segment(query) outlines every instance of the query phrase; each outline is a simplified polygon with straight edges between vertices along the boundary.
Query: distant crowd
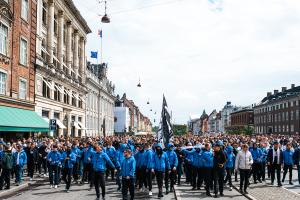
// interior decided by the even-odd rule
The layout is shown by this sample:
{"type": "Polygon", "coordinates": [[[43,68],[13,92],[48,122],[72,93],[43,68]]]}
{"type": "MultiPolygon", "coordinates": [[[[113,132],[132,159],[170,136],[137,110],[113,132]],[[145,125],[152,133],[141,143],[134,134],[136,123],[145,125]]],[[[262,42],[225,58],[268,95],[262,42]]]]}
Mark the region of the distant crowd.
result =
{"type": "Polygon", "coordinates": [[[15,180],[16,185],[21,184],[26,174],[31,182],[37,176],[49,178],[50,188],[56,189],[60,184],[65,183],[65,191],[70,193],[70,186],[76,184],[80,185],[89,184],[89,190],[96,189],[96,199],[105,199],[105,186],[110,176],[117,186],[117,190],[121,192],[124,200],[134,199],[136,190],[146,193],[152,197],[152,184],[155,177],[158,188],[158,197],[160,198],[164,196],[163,187],[166,194],[173,191],[175,184],[181,185],[184,177],[185,184],[191,184],[191,190],[205,190],[207,196],[219,197],[224,195],[224,186],[228,184],[228,190],[232,190],[232,181],[240,181],[239,188],[241,193],[246,194],[249,185],[265,181],[267,175],[273,186],[275,179],[279,188],[287,178],[289,184],[293,184],[293,169],[298,169],[298,180],[300,185],[300,135],[289,136],[283,135],[258,135],[254,136],[221,134],[216,136],[197,136],[191,135],[175,136],[167,144],[160,143],[155,136],[143,136],[139,137],[129,136],[118,136],[87,138],[71,138],[61,137],[52,139],[46,138],[31,138],[19,140],[5,141],[0,138],[0,189],[10,189],[11,178],[15,180]],[[283,174],[280,173],[283,168],[283,174]],[[250,181],[253,176],[253,182],[250,181]]]}

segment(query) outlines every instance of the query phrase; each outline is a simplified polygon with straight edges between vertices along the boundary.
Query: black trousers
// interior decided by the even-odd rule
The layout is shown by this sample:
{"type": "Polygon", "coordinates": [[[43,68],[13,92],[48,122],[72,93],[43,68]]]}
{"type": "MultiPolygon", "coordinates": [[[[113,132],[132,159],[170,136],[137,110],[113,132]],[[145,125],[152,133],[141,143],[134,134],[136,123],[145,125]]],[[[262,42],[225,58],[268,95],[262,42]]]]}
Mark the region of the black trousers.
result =
{"type": "Polygon", "coordinates": [[[250,169],[239,169],[240,175],[240,190],[242,190],[246,191],[248,186],[249,180],[250,169]]]}
{"type": "Polygon", "coordinates": [[[39,158],[38,165],[39,174],[41,174],[42,169],[43,167],[44,173],[45,175],[47,172],[47,160],[43,158],[39,158]]]}
{"type": "Polygon", "coordinates": [[[100,192],[99,187],[101,187],[102,195],[102,197],[105,197],[105,173],[103,172],[94,172],[94,182],[96,193],[97,198],[100,198],[100,192]]]}
{"type": "Polygon", "coordinates": [[[134,198],[135,183],[134,178],[126,179],[124,176],[122,179],[122,196],[123,200],[128,200],[128,191],[129,189],[130,196],[130,200],[133,200],[134,198]]]}
{"type": "Polygon", "coordinates": [[[152,186],[153,172],[152,174],[151,169],[148,169],[146,175],[147,183],[149,191],[152,191],[152,186]]]}
{"type": "Polygon", "coordinates": [[[203,168],[198,167],[194,166],[193,165],[193,170],[192,185],[193,188],[200,188],[203,182],[203,168]]]}
{"type": "Polygon", "coordinates": [[[83,184],[86,179],[87,177],[88,179],[89,184],[90,182],[90,187],[93,187],[93,167],[91,163],[84,163],[84,167],[83,171],[82,182],[83,182],[83,184]]]}
{"type": "Polygon", "coordinates": [[[254,182],[256,183],[258,179],[260,182],[262,175],[262,163],[253,163],[252,168],[254,182]]]}
{"type": "Polygon", "coordinates": [[[266,168],[266,164],[264,161],[262,164],[262,175],[261,173],[262,177],[262,181],[265,181],[266,168]]]}
{"type": "Polygon", "coordinates": [[[203,170],[203,177],[205,185],[206,194],[210,194],[210,187],[212,180],[212,175],[211,177],[212,173],[212,168],[210,168],[204,167],[203,170]]]}
{"type": "Polygon", "coordinates": [[[224,172],[225,174],[224,168],[214,168],[213,171],[213,177],[214,193],[217,194],[218,194],[218,192],[221,194],[223,194],[224,182],[224,172]]]}
{"type": "Polygon", "coordinates": [[[2,172],[0,178],[0,188],[2,191],[4,183],[5,182],[7,190],[8,189],[10,188],[10,179],[11,169],[2,169],[2,172]]]}
{"type": "Polygon", "coordinates": [[[281,165],[279,164],[272,164],[271,166],[270,164],[271,178],[271,182],[274,183],[275,177],[275,172],[276,170],[277,180],[278,185],[282,184],[280,183],[281,179],[280,176],[281,178],[281,165]]]}
{"type": "Polygon", "coordinates": [[[192,184],[193,170],[193,166],[189,163],[186,161],[185,164],[185,170],[186,178],[186,182],[188,182],[192,184]]]}
{"type": "Polygon", "coordinates": [[[110,165],[107,164],[106,167],[107,171],[106,169],[106,178],[107,180],[110,173],[111,176],[113,181],[114,179],[114,174],[115,176],[114,172],[114,168],[111,168],[110,165]]]}
{"type": "Polygon", "coordinates": [[[63,172],[62,178],[63,180],[66,184],[66,189],[68,190],[70,188],[72,175],[73,171],[73,169],[71,168],[65,168],[64,167],[63,172]]]}
{"type": "Polygon", "coordinates": [[[31,178],[33,178],[35,167],[35,163],[33,162],[34,163],[31,162],[27,164],[28,176],[31,178]]]}
{"type": "Polygon", "coordinates": [[[145,174],[146,176],[146,167],[141,167],[137,168],[137,169],[136,173],[137,172],[136,176],[137,175],[138,186],[140,186],[137,188],[141,189],[143,185],[146,187],[147,187],[147,180],[145,174]]]}
{"type": "Polygon", "coordinates": [[[156,178],[159,191],[159,194],[162,194],[163,188],[164,173],[164,172],[159,171],[155,171],[155,174],[156,178]]]}
{"type": "Polygon", "coordinates": [[[165,173],[165,184],[166,190],[169,190],[169,182],[170,184],[170,188],[173,189],[175,183],[176,169],[174,172],[173,167],[171,167],[171,171],[169,174],[169,170],[166,170],[165,173]]]}
{"type": "Polygon", "coordinates": [[[224,182],[224,183],[228,183],[226,182],[228,181],[230,187],[232,187],[232,176],[233,168],[226,168],[226,176],[224,182]]]}
{"type": "Polygon", "coordinates": [[[283,171],[284,169],[283,178],[282,180],[284,181],[287,173],[289,170],[289,180],[291,183],[292,179],[293,165],[284,165],[283,171]]]}

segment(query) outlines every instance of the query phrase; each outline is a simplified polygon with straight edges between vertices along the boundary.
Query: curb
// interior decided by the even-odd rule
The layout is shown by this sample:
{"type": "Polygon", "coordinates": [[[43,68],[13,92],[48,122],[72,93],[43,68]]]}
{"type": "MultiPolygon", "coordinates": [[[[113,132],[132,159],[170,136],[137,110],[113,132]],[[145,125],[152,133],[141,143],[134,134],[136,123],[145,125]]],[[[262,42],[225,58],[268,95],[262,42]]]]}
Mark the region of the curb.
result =
{"type": "Polygon", "coordinates": [[[1,192],[0,193],[0,198],[3,197],[11,195],[14,193],[22,190],[29,187],[30,186],[36,183],[36,181],[34,182],[29,183],[29,182],[21,184],[21,185],[14,187],[12,187],[12,188],[8,190],[4,190],[1,192]]]}
{"type": "MultiPolygon", "coordinates": [[[[244,196],[248,199],[251,200],[258,200],[256,198],[249,194],[242,194],[244,196]]],[[[240,193],[238,188],[236,187],[238,186],[232,185],[233,188],[241,194],[242,193],[240,193]]]]}
{"type": "Polygon", "coordinates": [[[174,186],[174,191],[175,199],[177,200],[181,200],[181,198],[180,194],[177,190],[177,186],[175,184],[174,186]]]}

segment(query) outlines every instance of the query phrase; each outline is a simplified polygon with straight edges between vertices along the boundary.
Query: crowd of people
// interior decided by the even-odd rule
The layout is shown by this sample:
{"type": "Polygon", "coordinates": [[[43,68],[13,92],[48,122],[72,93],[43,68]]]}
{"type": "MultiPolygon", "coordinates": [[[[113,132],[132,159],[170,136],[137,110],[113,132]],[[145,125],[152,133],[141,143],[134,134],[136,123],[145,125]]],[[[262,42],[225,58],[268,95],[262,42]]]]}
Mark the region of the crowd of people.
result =
{"type": "Polygon", "coordinates": [[[285,180],[288,172],[288,182],[292,185],[292,170],[297,167],[299,184],[300,184],[300,139],[298,135],[293,136],[273,135],[258,135],[254,136],[238,135],[196,136],[187,134],[183,136],[176,136],[168,143],[162,144],[153,136],[136,137],[132,136],[118,136],[87,138],[69,138],[61,137],[52,139],[48,138],[31,138],[14,141],[4,141],[0,138],[0,189],[10,189],[11,177],[18,186],[27,172],[31,182],[36,174],[45,178],[49,177],[50,188],[56,189],[60,184],[65,183],[66,192],[70,192],[70,186],[76,184],[80,185],[89,184],[89,190],[95,188],[96,198],[100,200],[100,187],[102,199],[105,200],[105,186],[110,176],[117,186],[117,190],[121,192],[124,200],[130,199],[134,199],[135,191],[143,192],[152,197],[152,185],[155,179],[158,187],[158,198],[163,197],[163,186],[166,194],[172,192],[175,184],[181,185],[184,177],[186,184],[191,184],[191,190],[205,189],[206,195],[216,197],[223,196],[224,185],[228,184],[228,188],[232,191],[232,182],[237,181],[240,176],[240,193],[247,194],[247,189],[250,184],[266,181],[266,176],[270,177],[272,186],[276,178],[279,188],[285,180]],[[253,182],[249,181],[253,176],[253,182]],[[283,168],[283,175],[280,173],[283,168]]]}

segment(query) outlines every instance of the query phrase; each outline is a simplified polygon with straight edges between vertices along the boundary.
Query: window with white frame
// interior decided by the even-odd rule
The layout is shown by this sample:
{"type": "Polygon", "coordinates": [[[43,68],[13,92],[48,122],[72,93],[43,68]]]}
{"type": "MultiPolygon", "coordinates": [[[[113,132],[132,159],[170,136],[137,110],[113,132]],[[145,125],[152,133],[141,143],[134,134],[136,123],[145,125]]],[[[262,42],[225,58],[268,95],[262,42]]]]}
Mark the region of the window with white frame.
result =
{"type": "Polygon", "coordinates": [[[27,84],[27,81],[24,79],[20,79],[19,84],[19,98],[22,99],[26,99],[27,84]]]}
{"type": "Polygon", "coordinates": [[[7,74],[1,71],[0,72],[0,94],[5,95],[6,93],[6,88],[7,74]]]}
{"type": "Polygon", "coordinates": [[[22,19],[23,19],[27,21],[28,20],[29,6],[29,0],[22,0],[21,11],[21,15],[22,19]]]}
{"type": "Polygon", "coordinates": [[[8,27],[6,26],[2,23],[0,23],[0,53],[4,55],[7,55],[7,50],[8,34],[8,27]]]}
{"type": "Polygon", "coordinates": [[[20,41],[20,64],[25,65],[26,67],[27,63],[27,45],[28,47],[27,41],[23,38],[21,38],[20,41]]]}

